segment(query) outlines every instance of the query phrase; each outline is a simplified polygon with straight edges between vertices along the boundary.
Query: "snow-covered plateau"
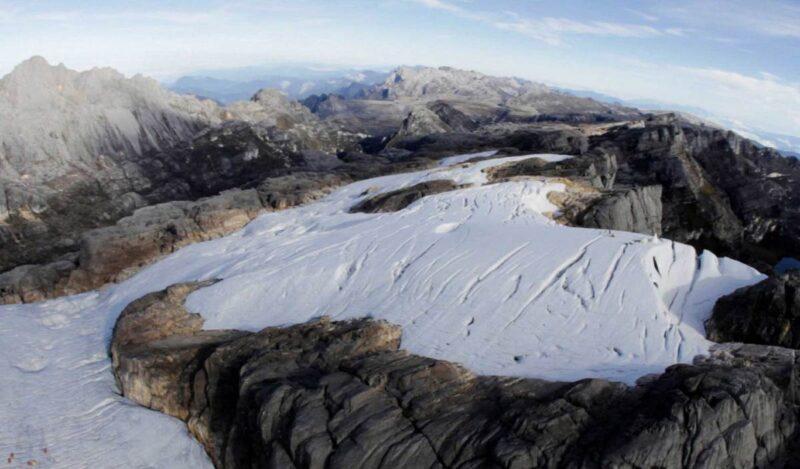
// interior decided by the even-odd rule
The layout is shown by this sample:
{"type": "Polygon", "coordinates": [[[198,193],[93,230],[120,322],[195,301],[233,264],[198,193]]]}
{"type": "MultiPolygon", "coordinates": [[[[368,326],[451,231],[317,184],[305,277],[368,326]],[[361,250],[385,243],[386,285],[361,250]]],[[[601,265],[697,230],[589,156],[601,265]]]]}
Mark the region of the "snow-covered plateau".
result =
{"type": "MultiPolygon", "coordinates": [[[[252,330],[301,322],[323,315],[339,319],[368,316],[385,319],[403,327],[402,347],[414,353],[460,363],[475,372],[563,380],[598,377],[627,382],[706,352],[711,343],[705,339],[703,324],[718,297],[764,278],[749,266],[705,252],[699,255],[689,246],[639,234],[564,227],[547,216],[558,209],[547,198],[549,192],[565,190],[562,182],[532,178],[488,185],[483,169],[530,156],[461,163],[471,157],[457,156],[434,169],[367,180],[345,186],[317,203],[263,215],[233,235],[183,248],[126,281],[99,291],[35,304],[0,307],[0,447],[2,457],[21,466],[32,460],[46,467],[209,467],[211,462],[180,421],[135,405],[118,395],[106,350],[117,315],[131,300],[178,282],[217,278],[222,281],[191,294],[186,305],[204,316],[207,329],[234,328],[252,330]],[[465,188],[426,197],[400,211],[391,213],[350,213],[348,209],[366,197],[435,179],[451,179],[465,188]]],[[[552,162],[567,156],[539,155],[552,162]]]]}

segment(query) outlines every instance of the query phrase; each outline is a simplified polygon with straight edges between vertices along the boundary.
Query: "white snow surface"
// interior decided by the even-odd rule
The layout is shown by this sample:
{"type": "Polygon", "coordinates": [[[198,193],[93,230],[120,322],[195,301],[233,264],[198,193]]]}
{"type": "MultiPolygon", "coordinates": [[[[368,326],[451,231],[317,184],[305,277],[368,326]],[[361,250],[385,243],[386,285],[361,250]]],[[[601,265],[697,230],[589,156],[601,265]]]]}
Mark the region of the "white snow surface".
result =
{"type": "MultiPolygon", "coordinates": [[[[0,306],[0,455],[19,465],[35,459],[43,467],[211,467],[208,459],[180,421],[135,405],[118,395],[106,351],[116,316],[130,301],[177,282],[216,278],[224,280],[189,296],[188,307],[206,317],[206,328],[238,328],[252,330],[301,322],[324,314],[339,319],[368,316],[385,319],[403,327],[402,347],[414,353],[458,362],[475,372],[566,380],[597,376],[630,383],[641,376],[708,351],[703,325],[717,297],[764,278],[746,265],[705,252],[698,256],[690,246],[636,234],[559,226],[543,214],[557,210],[547,199],[547,193],[565,189],[561,183],[533,179],[488,185],[482,169],[526,157],[486,160],[466,165],[461,155],[447,167],[362,181],[343,187],[317,203],[260,216],[241,231],[221,239],[187,246],[120,284],[95,292],[36,304],[0,306]],[[426,197],[399,212],[374,214],[348,213],[348,209],[364,197],[434,179],[451,179],[473,187],[426,197]]],[[[566,156],[542,155],[553,162],[566,156]]]]}

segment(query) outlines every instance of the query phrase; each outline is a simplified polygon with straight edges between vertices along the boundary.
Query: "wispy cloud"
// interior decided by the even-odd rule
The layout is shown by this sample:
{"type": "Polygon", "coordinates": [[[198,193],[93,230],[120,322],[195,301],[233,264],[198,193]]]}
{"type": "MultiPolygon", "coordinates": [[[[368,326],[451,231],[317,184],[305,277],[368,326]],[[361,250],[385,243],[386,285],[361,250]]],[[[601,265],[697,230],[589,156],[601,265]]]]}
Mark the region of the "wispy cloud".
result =
{"type": "Polygon", "coordinates": [[[127,11],[104,12],[80,10],[69,10],[33,13],[27,16],[28,20],[47,22],[71,22],[83,20],[102,21],[148,21],[175,24],[198,24],[218,21],[228,13],[227,9],[222,8],[212,11],[166,10],[142,11],[127,11]]]}
{"type": "Polygon", "coordinates": [[[738,119],[753,128],[771,128],[778,132],[800,136],[800,84],[790,82],[768,72],[762,72],[757,75],[750,75],[728,70],[659,64],[648,64],[649,69],[659,71],[680,79],[688,86],[693,86],[702,92],[704,101],[716,105],[717,112],[732,119],[738,119]]]}
{"type": "Polygon", "coordinates": [[[765,72],[761,72],[760,76],[752,76],[725,70],[710,68],[677,67],[680,69],[700,79],[710,81],[714,86],[714,92],[727,94],[734,98],[742,99],[748,96],[783,106],[789,106],[794,110],[793,115],[800,116],[800,86],[784,81],[772,74],[765,72]]]}
{"type": "Polygon", "coordinates": [[[458,13],[464,11],[462,7],[440,0],[414,0],[415,2],[427,7],[440,10],[453,12],[458,13]]]}
{"type": "Polygon", "coordinates": [[[628,24],[597,21],[583,22],[562,18],[545,17],[540,19],[521,19],[513,21],[493,21],[492,25],[503,30],[512,31],[555,45],[561,44],[565,35],[587,35],[634,38],[656,37],[668,34],[677,35],[677,31],[667,32],[645,25],[628,24]]]}
{"type": "MultiPolygon", "coordinates": [[[[564,41],[564,37],[574,35],[581,35],[632,38],[641,38],[665,36],[681,36],[685,35],[685,30],[680,28],[669,28],[661,29],[648,24],[636,24],[601,21],[580,21],[572,19],[555,17],[527,18],[522,16],[515,12],[505,11],[503,17],[491,12],[487,12],[468,9],[461,5],[443,0],[410,0],[428,8],[450,13],[462,18],[482,22],[500,30],[514,32],[553,45],[561,45],[564,41]]],[[[653,16],[648,16],[648,21],[654,21],[658,19],[653,16]]]]}
{"type": "Polygon", "coordinates": [[[659,19],[659,17],[655,15],[642,11],[630,8],[625,10],[637,16],[646,21],[651,22],[657,22],[659,19]]]}
{"type": "Polygon", "coordinates": [[[664,2],[655,7],[658,15],[678,20],[695,26],[716,27],[753,33],[765,36],[800,38],[800,5],[795,2],[789,2],[777,0],[760,0],[756,2],[743,0],[728,0],[723,3],[716,0],[677,0],[669,3],[664,2]]]}

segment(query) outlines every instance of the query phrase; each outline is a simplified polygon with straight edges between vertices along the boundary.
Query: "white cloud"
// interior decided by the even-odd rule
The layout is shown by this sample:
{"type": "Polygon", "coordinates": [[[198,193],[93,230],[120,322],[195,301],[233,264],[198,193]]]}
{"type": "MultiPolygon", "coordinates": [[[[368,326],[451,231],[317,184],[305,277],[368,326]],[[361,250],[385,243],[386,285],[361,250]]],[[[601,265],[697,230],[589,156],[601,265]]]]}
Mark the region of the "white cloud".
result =
{"type": "Polygon", "coordinates": [[[463,11],[462,7],[440,0],[411,0],[429,8],[431,8],[446,11],[459,13],[463,11]]]}
{"type": "Polygon", "coordinates": [[[699,104],[722,116],[740,121],[748,127],[758,129],[768,129],[791,135],[800,135],[800,86],[781,79],[773,74],[763,73],[758,76],[747,75],[732,71],[713,68],[698,68],[679,66],[668,66],[660,65],[661,73],[670,73],[682,80],[687,86],[695,89],[695,95],[688,98],[693,100],[692,104],[699,104]]]}
{"type": "Polygon", "coordinates": [[[659,21],[659,17],[655,15],[645,12],[633,9],[628,8],[627,11],[649,22],[655,22],[659,21]]]}
{"type": "Polygon", "coordinates": [[[469,10],[459,5],[441,0],[410,0],[413,2],[432,9],[448,12],[460,17],[482,22],[501,30],[515,32],[541,41],[553,45],[560,45],[563,41],[563,37],[569,35],[584,35],[633,38],[657,37],[666,35],[683,36],[685,30],[678,28],[659,29],[650,25],[596,21],[578,21],[573,19],[552,17],[534,18],[525,18],[517,13],[509,11],[503,11],[503,18],[492,13],[469,10]]]}
{"type": "Polygon", "coordinates": [[[716,0],[676,0],[658,4],[657,10],[660,15],[682,21],[705,29],[711,27],[719,27],[731,30],[747,31],[767,36],[800,38],[800,6],[796,3],[787,2],[778,0],[759,0],[755,2],[743,0],[727,0],[723,3],[716,0]]]}
{"type": "Polygon", "coordinates": [[[496,21],[491,24],[500,29],[512,31],[556,45],[561,43],[563,35],[591,35],[616,37],[639,38],[660,36],[668,33],[649,26],[643,25],[603,22],[599,21],[583,22],[562,18],[545,17],[540,19],[521,19],[514,21],[496,21]]]}

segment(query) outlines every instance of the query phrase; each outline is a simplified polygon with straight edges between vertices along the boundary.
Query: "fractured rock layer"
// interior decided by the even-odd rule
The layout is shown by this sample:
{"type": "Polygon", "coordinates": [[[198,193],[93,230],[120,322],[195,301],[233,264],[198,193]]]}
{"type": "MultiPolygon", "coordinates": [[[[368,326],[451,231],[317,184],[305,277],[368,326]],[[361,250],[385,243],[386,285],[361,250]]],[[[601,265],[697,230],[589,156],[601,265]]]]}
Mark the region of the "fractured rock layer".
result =
{"type": "Polygon", "coordinates": [[[771,277],[755,285],[742,288],[729,295],[720,298],[715,305],[711,318],[706,322],[706,330],[710,340],[721,341],[734,341],[782,346],[796,349],[800,348],[800,272],[790,272],[778,277],[771,277]]]}
{"type": "Polygon", "coordinates": [[[458,189],[460,187],[452,181],[448,180],[434,180],[416,184],[410,187],[396,190],[374,196],[366,199],[353,206],[350,211],[367,213],[390,212],[401,210],[416,201],[426,196],[458,189]]]}
{"type": "Polygon", "coordinates": [[[190,292],[206,284],[182,284],[146,296],[130,304],[118,319],[111,347],[115,375],[124,394],[143,405],[181,418],[204,446],[217,467],[598,467],[765,467],[797,462],[791,449],[797,442],[796,379],[797,359],[795,351],[774,347],[734,344],[716,346],[709,357],[699,357],[693,365],[674,365],[661,375],[643,378],[635,388],[601,380],[585,380],[572,383],[475,375],[453,363],[416,356],[400,350],[400,329],[383,321],[361,320],[334,322],[324,319],[286,328],[268,328],[256,333],[201,330],[202,319],[185,311],[183,300],[190,292]]]}

